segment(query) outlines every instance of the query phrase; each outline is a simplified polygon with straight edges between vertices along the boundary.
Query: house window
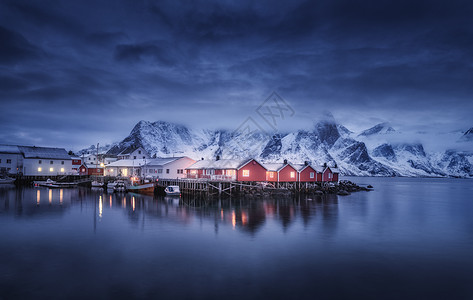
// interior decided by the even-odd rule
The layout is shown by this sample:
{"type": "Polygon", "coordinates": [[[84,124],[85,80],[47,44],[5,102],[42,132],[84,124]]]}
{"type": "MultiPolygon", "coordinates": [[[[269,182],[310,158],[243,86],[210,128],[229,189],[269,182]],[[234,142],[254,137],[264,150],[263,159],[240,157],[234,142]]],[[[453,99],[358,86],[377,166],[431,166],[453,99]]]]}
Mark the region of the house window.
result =
{"type": "Polygon", "coordinates": [[[53,164],[55,162],[51,161],[50,160],[50,164],[53,164]]]}
{"type": "Polygon", "coordinates": [[[314,172],[310,172],[310,178],[313,179],[314,177],[314,172]]]}
{"type": "Polygon", "coordinates": [[[145,159],[145,156],[143,156],[143,159],[145,159]]]}
{"type": "Polygon", "coordinates": [[[0,162],[1,164],[1,160],[0,158],[0,162]]]}
{"type": "Polygon", "coordinates": [[[11,159],[7,159],[6,162],[7,164],[11,164],[11,159]]]}
{"type": "Polygon", "coordinates": [[[42,168],[40,167],[38,167],[38,172],[42,172],[42,168]]]}
{"type": "Polygon", "coordinates": [[[50,168],[49,171],[52,172],[55,170],[52,168],[50,168]]]}
{"type": "Polygon", "coordinates": [[[90,161],[91,159],[89,156],[88,160],[90,161]]]}
{"type": "Polygon", "coordinates": [[[290,173],[290,178],[295,178],[295,173],[296,172],[292,171],[290,173]]]}
{"type": "Polygon", "coordinates": [[[166,174],[169,174],[170,173],[170,169],[166,169],[166,174]]]}
{"type": "Polygon", "coordinates": [[[269,176],[270,178],[274,178],[274,172],[269,172],[269,176]]]}
{"type": "Polygon", "coordinates": [[[141,154],[141,151],[139,151],[138,154],[141,154]]]}
{"type": "Polygon", "coordinates": [[[248,170],[243,170],[242,172],[242,176],[245,177],[249,177],[250,175],[250,171],[248,170]]]}
{"type": "Polygon", "coordinates": [[[42,160],[39,160],[38,163],[41,164],[42,164],[42,160]]]}
{"type": "Polygon", "coordinates": [[[158,174],[161,174],[163,170],[162,169],[158,169],[158,174]]]}
{"type": "Polygon", "coordinates": [[[61,164],[64,165],[64,161],[61,161],[61,164]]]}
{"type": "Polygon", "coordinates": [[[136,156],[133,156],[133,159],[136,159],[136,156]]]}
{"type": "Polygon", "coordinates": [[[328,176],[329,179],[332,179],[332,173],[329,173],[328,176]]]}
{"type": "Polygon", "coordinates": [[[93,160],[95,161],[96,159],[94,156],[93,160]]]}
{"type": "Polygon", "coordinates": [[[64,172],[64,168],[61,168],[61,172],[64,172]]]}

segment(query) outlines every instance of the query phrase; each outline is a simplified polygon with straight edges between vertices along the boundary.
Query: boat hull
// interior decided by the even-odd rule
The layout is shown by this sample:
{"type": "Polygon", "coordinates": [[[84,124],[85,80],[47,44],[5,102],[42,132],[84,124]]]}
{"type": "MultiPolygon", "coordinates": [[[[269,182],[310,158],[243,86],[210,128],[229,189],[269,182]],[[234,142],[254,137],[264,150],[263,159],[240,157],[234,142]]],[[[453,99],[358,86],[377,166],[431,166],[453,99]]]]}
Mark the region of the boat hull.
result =
{"type": "Polygon", "coordinates": [[[151,195],[154,194],[155,187],[154,183],[147,183],[149,184],[135,185],[131,185],[127,187],[127,190],[130,192],[145,194],[151,195]]]}

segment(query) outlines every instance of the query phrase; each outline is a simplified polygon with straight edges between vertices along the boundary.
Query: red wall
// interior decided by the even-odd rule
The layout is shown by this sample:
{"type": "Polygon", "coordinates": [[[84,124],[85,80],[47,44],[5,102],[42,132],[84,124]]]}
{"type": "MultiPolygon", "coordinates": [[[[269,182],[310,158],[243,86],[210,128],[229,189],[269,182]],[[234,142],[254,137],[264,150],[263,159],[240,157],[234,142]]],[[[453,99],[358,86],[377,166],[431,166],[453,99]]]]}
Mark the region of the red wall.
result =
{"type": "Polygon", "coordinates": [[[317,173],[312,167],[308,166],[299,174],[300,178],[300,182],[316,182],[317,178],[317,173]],[[310,173],[312,172],[314,173],[314,177],[312,178],[310,178],[310,173]]]}
{"type": "Polygon", "coordinates": [[[328,167],[324,172],[323,178],[324,182],[327,182],[338,181],[338,174],[333,174],[330,168],[328,167]],[[330,174],[328,173],[332,174],[332,178],[329,178],[328,174],[330,174]]]}
{"type": "Polygon", "coordinates": [[[82,163],[80,159],[78,160],[73,159],[72,161],[72,165],[81,165],[82,163]]]}
{"type": "Polygon", "coordinates": [[[237,181],[266,181],[266,170],[264,167],[254,160],[252,160],[237,171],[237,181]],[[249,170],[249,177],[243,177],[243,170],[249,170]]]}
{"type": "Polygon", "coordinates": [[[317,182],[321,182],[322,180],[322,173],[318,173],[316,174],[317,180],[317,182]]]}
{"type": "Polygon", "coordinates": [[[271,171],[267,171],[266,174],[267,174],[266,177],[266,181],[272,182],[276,182],[277,180],[277,172],[271,171]],[[271,179],[270,175],[272,172],[273,176],[271,179]]]}
{"type": "Polygon", "coordinates": [[[298,180],[297,175],[298,173],[296,169],[289,165],[284,166],[279,172],[279,182],[295,182],[298,180]],[[290,175],[291,172],[294,172],[295,175],[294,178],[291,178],[290,175]]]}

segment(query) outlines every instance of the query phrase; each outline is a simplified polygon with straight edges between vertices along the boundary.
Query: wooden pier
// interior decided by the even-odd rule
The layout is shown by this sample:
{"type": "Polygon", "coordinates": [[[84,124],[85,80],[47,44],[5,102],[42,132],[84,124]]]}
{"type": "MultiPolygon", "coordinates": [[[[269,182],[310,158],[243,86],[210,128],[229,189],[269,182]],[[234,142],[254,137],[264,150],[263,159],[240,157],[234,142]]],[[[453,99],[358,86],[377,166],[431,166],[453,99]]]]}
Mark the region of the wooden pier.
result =
{"type": "Polygon", "coordinates": [[[298,182],[248,182],[226,181],[214,181],[198,179],[159,179],[158,184],[162,189],[168,186],[178,186],[182,194],[191,195],[214,196],[233,196],[249,194],[257,194],[255,195],[268,194],[312,193],[317,190],[324,190],[325,184],[320,183],[298,182]]]}

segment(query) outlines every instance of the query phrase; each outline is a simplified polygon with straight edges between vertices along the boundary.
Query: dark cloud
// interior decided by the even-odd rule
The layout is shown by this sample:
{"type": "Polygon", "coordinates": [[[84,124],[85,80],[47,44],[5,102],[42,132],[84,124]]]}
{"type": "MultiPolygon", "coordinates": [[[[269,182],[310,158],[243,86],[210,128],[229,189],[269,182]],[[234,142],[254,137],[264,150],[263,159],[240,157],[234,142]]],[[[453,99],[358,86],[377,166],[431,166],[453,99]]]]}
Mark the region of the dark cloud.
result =
{"type": "Polygon", "coordinates": [[[428,114],[438,116],[440,123],[452,129],[471,127],[469,113],[473,108],[471,83],[473,79],[473,2],[460,0],[446,1],[349,1],[229,1],[131,1],[127,0],[66,2],[50,0],[39,2],[19,1],[0,2],[0,94],[2,105],[0,121],[0,142],[12,141],[17,134],[23,142],[32,139],[33,127],[35,137],[47,141],[51,131],[63,141],[76,145],[89,145],[100,139],[117,140],[124,136],[136,122],[142,119],[173,121],[201,127],[236,127],[275,89],[294,107],[298,117],[291,126],[297,127],[310,126],[308,121],[317,111],[328,109],[341,116],[352,125],[381,121],[395,121],[409,129],[420,125],[411,116],[428,114]],[[65,138],[68,132],[79,134],[82,130],[88,131],[81,138],[65,138]]]}
{"type": "Polygon", "coordinates": [[[31,59],[39,58],[42,51],[37,47],[33,45],[24,38],[21,34],[14,31],[0,26],[0,64],[12,64],[31,59]]]}

